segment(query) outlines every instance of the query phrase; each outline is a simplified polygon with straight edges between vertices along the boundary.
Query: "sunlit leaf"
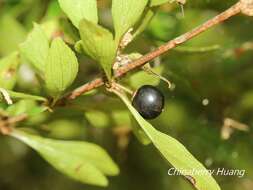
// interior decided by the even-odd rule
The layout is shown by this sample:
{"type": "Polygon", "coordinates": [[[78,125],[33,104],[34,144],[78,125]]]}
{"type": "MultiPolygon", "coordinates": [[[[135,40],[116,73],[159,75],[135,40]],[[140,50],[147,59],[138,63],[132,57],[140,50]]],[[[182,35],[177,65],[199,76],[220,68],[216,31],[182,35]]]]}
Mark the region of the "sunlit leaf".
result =
{"type": "Polygon", "coordinates": [[[120,39],[130,28],[134,26],[134,24],[138,21],[144,10],[148,2],[148,0],[113,0],[112,3],[112,12],[114,27],[115,29],[116,41],[120,40],[120,39]]]}
{"type": "Polygon", "coordinates": [[[106,151],[97,145],[85,142],[56,140],[50,139],[28,134],[20,131],[14,130],[11,135],[16,138],[22,141],[31,147],[39,153],[46,160],[58,170],[68,176],[74,179],[84,183],[96,185],[101,186],[107,186],[108,182],[105,175],[116,175],[120,172],[117,166],[106,152],[106,151]]]}
{"type": "Polygon", "coordinates": [[[51,1],[48,5],[48,9],[44,19],[46,20],[55,19],[53,18],[57,17],[61,15],[61,10],[58,2],[56,1],[51,1]]]}
{"type": "Polygon", "coordinates": [[[132,118],[132,123],[131,127],[133,131],[133,132],[136,137],[142,144],[147,145],[151,143],[152,142],[145,132],[144,132],[142,128],[140,128],[138,122],[134,119],[136,118],[132,118]]]}
{"type": "Polygon", "coordinates": [[[73,44],[75,44],[79,39],[81,42],[79,34],[79,30],[77,28],[73,27],[72,23],[67,19],[65,18],[60,18],[59,21],[59,26],[63,32],[64,34],[64,39],[69,41],[68,42],[68,43],[73,44]]]}
{"type": "Polygon", "coordinates": [[[180,142],[173,138],[155,129],[153,126],[140,116],[140,115],[131,104],[125,95],[122,94],[117,91],[114,91],[123,101],[131,112],[145,133],[150,138],[154,145],[168,162],[172,164],[178,171],[185,171],[184,175],[188,178],[190,177],[194,181],[193,186],[199,190],[220,190],[219,186],[211,175],[207,171],[203,165],[195,158],[191,154],[180,142]],[[200,175],[195,172],[191,172],[195,170],[196,171],[206,171],[206,175],[200,175]]]}
{"type": "Polygon", "coordinates": [[[39,96],[27,94],[13,91],[7,90],[7,91],[12,99],[26,99],[39,101],[44,102],[48,101],[47,100],[46,98],[39,96]]]}
{"type": "Polygon", "coordinates": [[[19,55],[16,51],[8,56],[4,57],[5,58],[0,59],[0,87],[3,88],[8,89],[12,89],[16,83],[17,77],[17,70],[20,63],[19,56],[19,55]]]}
{"type": "Polygon", "coordinates": [[[42,73],[44,73],[45,68],[45,64],[49,49],[49,42],[45,32],[44,31],[41,27],[41,26],[35,23],[34,26],[33,30],[31,32],[28,36],[25,42],[23,42],[20,46],[20,50],[23,55],[31,62],[36,69],[42,73]]]}
{"type": "Polygon", "coordinates": [[[60,7],[62,8],[62,9],[67,15],[75,26],[78,28],[79,26],[80,21],[85,18],[86,19],[94,23],[97,23],[98,21],[97,8],[97,1],[95,0],[59,0],[60,7]]]}
{"type": "Polygon", "coordinates": [[[14,51],[16,51],[18,48],[19,43],[23,42],[24,41],[26,36],[26,32],[23,26],[16,20],[12,16],[8,15],[1,15],[0,20],[0,54],[5,55],[7,55],[14,51]]]}
{"type": "MultiPolygon", "coordinates": [[[[52,39],[58,37],[56,36],[60,36],[63,35],[60,27],[59,24],[58,20],[53,19],[45,21],[41,25],[40,23],[41,28],[46,35],[47,39],[49,39],[51,41],[52,39]]],[[[65,39],[65,36],[64,37],[65,39]]]]}
{"type": "Polygon", "coordinates": [[[52,96],[56,97],[62,93],[65,89],[71,85],[75,78],[77,74],[78,70],[78,62],[76,57],[73,51],[64,43],[62,39],[58,38],[56,38],[52,42],[46,62],[45,77],[46,86],[48,90],[52,96]]]}
{"type": "Polygon", "coordinates": [[[84,53],[83,50],[83,45],[82,40],[80,40],[76,42],[74,46],[76,52],[81,53],[79,54],[84,53]]]}
{"type": "Polygon", "coordinates": [[[99,62],[104,70],[106,74],[109,79],[111,78],[111,74],[112,64],[114,59],[116,55],[116,48],[115,43],[113,39],[113,35],[107,30],[104,28],[85,19],[83,19],[80,23],[80,33],[82,41],[83,48],[86,53],[95,60],[99,62]]]}

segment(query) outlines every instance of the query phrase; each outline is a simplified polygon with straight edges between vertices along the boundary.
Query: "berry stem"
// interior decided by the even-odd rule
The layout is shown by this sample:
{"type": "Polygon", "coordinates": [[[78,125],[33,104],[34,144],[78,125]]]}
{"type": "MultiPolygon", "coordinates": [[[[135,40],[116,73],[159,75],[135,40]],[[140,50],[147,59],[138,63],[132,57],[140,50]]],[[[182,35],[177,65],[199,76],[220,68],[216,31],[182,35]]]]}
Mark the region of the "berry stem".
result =
{"type": "Polygon", "coordinates": [[[116,86],[126,92],[130,94],[131,95],[133,95],[134,92],[128,88],[118,83],[115,83],[116,86]]]}
{"type": "Polygon", "coordinates": [[[172,86],[172,83],[166,78],[152,70],[152,68],[146,65],[145,65],[141,68],[143,68],[143,70],[149,74],[154,76],[167,83],[168,85],[169,90],[172,86]]]}

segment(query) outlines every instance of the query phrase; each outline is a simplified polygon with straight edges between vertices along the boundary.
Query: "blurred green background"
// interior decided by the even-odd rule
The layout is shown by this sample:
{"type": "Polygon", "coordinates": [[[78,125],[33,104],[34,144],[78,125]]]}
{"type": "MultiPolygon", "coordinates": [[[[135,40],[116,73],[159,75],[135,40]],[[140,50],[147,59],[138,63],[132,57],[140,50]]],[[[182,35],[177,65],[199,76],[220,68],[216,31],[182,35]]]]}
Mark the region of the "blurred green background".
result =
{"type": "MultiPolygon", "coordinates": [[[[128,74],[121,83],[135,90],[142,84],[156,84],[166,97],[166,106],[162,115],[152,122],[155,127],[181,141],[190,151],[197,158],[208,168],[213,169],[221,168],[232,169],[241,169],[246,171],[245,177],[240,178],[233,176],[214,176],[223,190],[253,190],[253,184],[253,84],[253,18],[240,15],[232,18],[179,47],[151,63],[157,71],[174,83],[174,90],[168,90],[166,83],[158,80],[154,77],[142,72],[128,74]],[[232,120],[232,125],[223,122],[227,119],[232,120]],[[230,128],[234,129],[230,134],[226,133],[230,128]],[[247,128],[247,131],[240,130],[242,126],[247,128]]],[[[52,113],[47,113],[34,117],[19,127],[28,127],[48,137],[60,139],[73,139],[90,141],[103,146],[120,166],[121,172],[119,176],[110,178],[109,190],[128,189],[136,190],[143,189],[148,190],[158,189],[163,190],[192,189],[188,182],[177,176],[168,176],[167,171],[169,167],[166,163],[152,146],[143,146],[131,132],[131,125],[136,125],[125,106],[115,97],[110,95],[102,88],[83,96],[72,102],[69,108],[58,108],[52,113]]],[[[18,49],[18,44],[24,41],[34,22],[42,24],[51,38],[60,35],[73,47],[73,42],[80,38],[60,9],[56,0],[0,0],[0,58],[18,49]]],[[[8,137],[0,136],[0,190],[49,190],[53,189],[70,190],[95,190],[100,188],[81,184],[70,179],[59,173],[49,165],[36,153],[21,143],[8,137]]],[[[189,0],[185,7],[185,15],[183,19],[180,7],[176,4],[166,4],[158,8],[156,15],[143,34],[130,44],[126,52],[135,52],[146,53],[161,44],[189,30],[229,7],[236,1],[230,0],[225,1],[211,0],[189,0]]],[[[15,87],[16,91],[38,94],[42,94],[39,83],[31,67],[24,59],[23,63],[19,69],[19,79],[15,87]]],[[[87,57],[78,54],[80,63],[80,70],[76,81],[72,88],[76,87],[93,78],[100,72],[99,67],[87,57]]],[[[100,24],[112,29],[112,23],[110,9],[110,0],[98,0],[100,24]]]]}

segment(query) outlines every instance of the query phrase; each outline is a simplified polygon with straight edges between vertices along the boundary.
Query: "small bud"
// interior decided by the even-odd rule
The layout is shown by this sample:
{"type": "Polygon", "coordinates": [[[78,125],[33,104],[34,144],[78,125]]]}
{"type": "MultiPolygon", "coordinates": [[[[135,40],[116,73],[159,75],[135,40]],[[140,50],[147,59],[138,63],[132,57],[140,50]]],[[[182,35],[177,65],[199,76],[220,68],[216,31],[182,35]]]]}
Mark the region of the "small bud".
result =
{"type": "Polygon", "coordinates": [[[129,57],[129,56],[124,54],[120,54],[116,56],[116,60],[114,64],[113,65],[113,70],[116,70],[123,66],[128,64],[132,61],[129,57]]]}
{"type": "Polygon", "coordinates": [[[132,34],[133,28],[130,28],[127,32],[123,37],[120,43],[120,48],[123,49],[133,40],[133,35],[132,34]]]}
{"type": "Polygon", "coordinates": [[[251,16],[253,16],[253,0],[240,0],[241,6],[241,12],[246,15],[251,16]]]}

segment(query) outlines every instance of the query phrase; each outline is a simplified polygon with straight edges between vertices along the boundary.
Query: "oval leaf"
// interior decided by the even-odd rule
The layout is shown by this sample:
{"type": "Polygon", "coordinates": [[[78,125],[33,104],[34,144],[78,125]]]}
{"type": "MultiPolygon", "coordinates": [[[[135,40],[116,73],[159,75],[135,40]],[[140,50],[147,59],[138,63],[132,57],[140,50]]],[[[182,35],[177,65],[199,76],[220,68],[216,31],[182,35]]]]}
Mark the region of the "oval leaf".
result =
{"type": "Polygon", "coordinates": [[[19,44],[25,40],[26,36],[26,30],[24,26],[20,23],[12,16],[7,14],[2,14],[5,12],[12,12],[10,11],[3,11],[3,9],[1,9],[0,24],[0,54],[3,55],[7,55],[17,50],[19,44]]]}
{"type": "Polygon", "coordinates": [[[59,0],[59,3],[61,8],[67,15],[74,25],[78,28],[79,26],[80,21],[85,18],[86,19],[94,23],[97,23],[98,21],[97,6],[97,1],[95,0],[59,0]]]}
{"type": "Polygon", "coordinates": [[[130,28],[134,26],[134,24],[138,21],[144,10],[144,9],[148,2],[148,0],[113,0],[112,3],[112,13],[115,31],[116,39],[116,41],[120,40],[120,39],[130,28]]]}
{"type": "Polygon", "coordinates": [[[116,175],[120,172],[117,166],[106,152],[106,151],[97,145],[85,142],[55,140],[41,137],[25,133],[20,131],[14,130],[11,135],[25,143],[35,150],[46,160],[58,170],[72,178],[81,182],[94,185],[103,186],[107,186],[108,182],[105,175],[116,175]]]}
{"type": "Polygon", "coordinates": [[[18,92],[14,92],[14,91],[7,90],[7,91],[12,99],[26,99],[39,101],[44,102],[48,101],[47,100],[46,98],[39,96],[27,94],[18,92]]]}
{"type": "Polygon", "coordinates": [[[65,44],[61,38],[56,38],[58,39],[54,39],[49,50],[49,53],[46,61],[45,70],[45,78],[46,86],[50,93],[53,97],[56,97],[62,93],[65,89],[71,85],[75,78],[77,74],[78,70],[78,62],[76,57],[73,51],[65,44]]]}
{"type": "Polygon", "coordinates": [[[134,119],[136,118],[132,118],[132,122],[131,127],[133,131],[133,132],[136,137],[142,144],[147,145],[151,143],[151,141],[149,137],[147,135],[143,130],[144,129],[140,128],[138,122],[134,119]]]}
{"type": "Polygon", "coordinates": [[[49,42],[47,38],[46,34],[39,24],[34,23],[34,27],[30,34],[28,36],[26,40],[26,41],[21,44],[20,45],[20,50],[23,55],[28,59],[39,72],[44,73],[45,67],[45,62],[48,54],[49,46],[49,42]]]}
{"type": "Polygon", "coordinates": [[[208,172],[203,165],[195,158],[191,154],[180,142],[173,138],[155,129],[153,126],[140,116],[140,115],[131,104],[125,95],[123,95],[116,91],[114,91],[123,101],[131,112],[143,130],[151,140],[155,146],[168,162],[172,164],[178,171],[186,171],[184,174],[186,178],[195,179],[193,184],[196,189],[201,190],[220,190],[219,186],[211,175],[212,174],[200,175],[195,174],[191,171],[204,171],[208,172]],[[189,176],[186,172],[189,171],[189,176]]]}
{"type": "Polygon", "coordinates": [[[85,19],[83,19],[80,23],[80,33],[82,41],[83,48],[86,53],[95,60],[99,62],[104,70],[109,80],[111,77],[111,71],[113,62],[116,55],[116,48],[114,40],[113,41],[113,36],[109,31],[104,28],[85,19]]]}

